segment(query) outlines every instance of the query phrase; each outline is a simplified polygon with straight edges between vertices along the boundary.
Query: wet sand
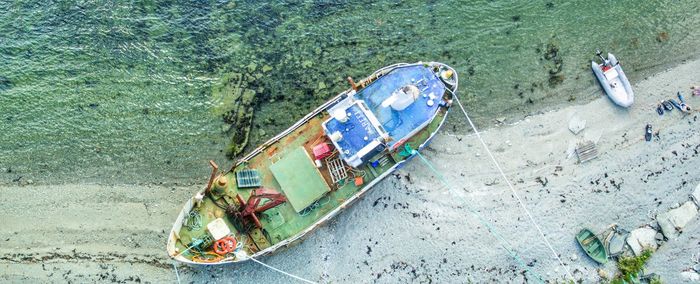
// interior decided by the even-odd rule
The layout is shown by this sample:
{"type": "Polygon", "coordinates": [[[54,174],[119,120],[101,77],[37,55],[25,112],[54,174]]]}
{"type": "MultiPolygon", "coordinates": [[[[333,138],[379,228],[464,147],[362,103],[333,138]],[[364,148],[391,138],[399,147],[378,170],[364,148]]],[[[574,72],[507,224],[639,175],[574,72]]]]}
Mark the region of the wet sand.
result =
{"type": "MultiPolygon", "coordinates": [[[[584,226],[598,233],[614,222],[629,231],[651,222],[654,215],[686,201],[700,181],[698,174],[700,143],[697,112],[684,117],[677,111],[659,117],[654,110],[655,103],[683,91],[689,104],[700,107],[700,98],[690,98],[688,87],[699,83],[700,60],[690,61],[634,84],[637,100],[630,110],[616,108],[605,96],[584,105],[575,105],[525,118],[519,122],[491,127],[482,134],[519,194],[574,277],[585,282],[598,281],[598,267],[614,273],[614,261],[602,267],[586,257],[574,241],[574,235],[584,226]],[[596,159],[580,164],[566,154],[569,145],[584,139],[597,140],[600,154],[596,159]],[[575,115],[587,121],[586,129],[574,136],[568,129],[569,118],[575,115]],[[643,140],[644,127],[649,122],[660,135],[648,143],[643,140]]],[[[260,260],[287,271],[318,282],[468,282],[522,282],[525,278],[523,270],[500,246],[498,242],[440,182],[421,161],[417,159],[378,185],[360,201],[298,245],[260,260]]],[[[3,205],[0,215],[5,227],[0,232],[0,282],[175,282],[176,277],[165,251],[166,234],[182,205],[198,187],[67,184],[67,185],[0,186],[3,205]]],[[[464,191],[471,206],[492,224],[524,258],[529,269],[551,280],[563,280],[566,275],[520,207],[474,135],[459,135],[445,129],[422,154],[443,173],[452,187],[464,191]]],[[[647,271],[659,274],[665,283],[678,283],[681,272],[694,264],[691,257],[699,251],[700,222],[696,217],[677,240],[668,240],[651,258],[647,271]]],[[[179,267],[183,282],[287,283],[292,280],[253,263],[212,267],[179,267]]],[[[455,110],[449,120],[465,121],[455,110]]]]}

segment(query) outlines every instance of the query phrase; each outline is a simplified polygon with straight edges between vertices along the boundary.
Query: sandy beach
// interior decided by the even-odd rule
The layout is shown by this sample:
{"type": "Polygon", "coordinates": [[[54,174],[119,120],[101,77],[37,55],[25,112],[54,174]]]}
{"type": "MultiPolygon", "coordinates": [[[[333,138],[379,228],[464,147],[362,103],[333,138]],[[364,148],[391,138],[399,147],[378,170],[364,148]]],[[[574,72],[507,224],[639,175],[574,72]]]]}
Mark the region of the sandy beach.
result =
{"type": "MultiPolygon", "coordinates": [[[[495,123],[481,134],[533,216],[573,276],[585,283],[600,281],[599,268],[614,276],[615,261],[602,266],[589,259],[575,242],[574,235],[585,226],[598,233],[614,222],[628,231],[653,223],[655,216],[689,200],[688,196],[700,183],[700,136],[697,112],[684,116],[677,110],[662,116],[656,115],[655,106],[661,99],[674,98],[677,91],[683,92],[689,105],[700,107],[700,98],[690,96],[689,86],[700,83],[700,60],[692,60],[635,83],[636,103],[629,109],[617,108],[604,96],[584,105],[573,105],[524,118],[516,122],[495,123]],[[597,141],[598,158],[578,164],[576,157],[566,157],[571,146],[584,140],[597,141]],[[586,128],[576,136],[567,128],[573,116],[586,121],[586,128]],[[644,127],[649,122],[659,134],[649,142],[644,141],[644,127]]],[[[550,280],[566,280],[566,273],[546,246],[490,160],[474,134],[453,133],[445,128],[422,154],[442,173],[453,188],[464,192],[469,206],[478,210],[525,260],[528,267],[522,267],[509,256],[499,243],[439,181],[437,177],[418,159],[380,183],[365,197],[298,245],[260,260],[288,272],[322,283],[382,283],[415,282],[427,283],[506,282],[520,283],[529,280],[523,270],[528,269],[550,280]]],[[[0,232],[0,282],[176,282],[176,276],[171,261],[165,253],[166,234],[182,205],[206,181],[203,175],[201,184],[196,186],[75,184],[8,186],[0,187],[3,205],[0,215],[5,227],[0,232]]],[[[693,259],[700,251],[700,218],[695,217],[677,239],[667,239],[647,264],[647,271],[658,274],[666,284],[685,281],[681,274],[694,265],[693,259]]],[[[184,283],[288,283],[293,280],[251,262],[245,264],[210,267],[177,266],[184,283]]],[[[448,120],[466,122],[461,113],[453,110],[448,120]]]]}

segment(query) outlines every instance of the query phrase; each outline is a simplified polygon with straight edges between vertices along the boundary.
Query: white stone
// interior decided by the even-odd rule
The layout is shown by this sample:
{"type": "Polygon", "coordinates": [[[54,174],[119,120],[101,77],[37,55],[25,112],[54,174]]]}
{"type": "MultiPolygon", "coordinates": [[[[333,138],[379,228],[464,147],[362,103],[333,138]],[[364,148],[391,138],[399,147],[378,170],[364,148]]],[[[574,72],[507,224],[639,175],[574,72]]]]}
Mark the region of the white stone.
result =
{"type": "Polygon", "coordinates": [[[695,218],[698,212],[696,207],[692,201],[688,201],[679,207],[675,209],[670,210],[665,213],[658,214],[656,218],[663,233],[667,238],[672,239],[676,238],[678,235],[680,230],[688,224],[691,220],[695,218]]]}
{"type": "Polygon", "coordinates": [[[644,227],[645,228],[639,228],[631,231],[627,239],[627,242],[630,247],[635,255],[639,255],[646,249],[651,249],[654,251],[658,248],[655,237],[657,233],[657,231],[653,229],[644,227]]]}
{"type": "Polygon", "coordinates": [[[569,124],[569,128],[571,132],[575,134],[575,135],[579,133],[585,128],[586,124],[586,120],[581,119],[577,116],[574,116],[570,119],[569,124]]]}
{"type": "Polygon", "coordinates": [[[681,279],[682,277],[685,281],[694,282],[700,282],[700,274],[697,273],[693,271],[683,271],[685,272],[681,272],[681,279]]]}

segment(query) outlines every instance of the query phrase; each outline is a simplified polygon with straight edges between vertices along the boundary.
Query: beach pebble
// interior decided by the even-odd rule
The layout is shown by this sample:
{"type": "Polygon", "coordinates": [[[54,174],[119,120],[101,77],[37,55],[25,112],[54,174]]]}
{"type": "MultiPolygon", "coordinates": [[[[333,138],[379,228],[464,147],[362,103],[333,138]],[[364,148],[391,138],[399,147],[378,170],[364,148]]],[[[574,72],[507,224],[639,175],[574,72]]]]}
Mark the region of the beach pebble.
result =
{"type": "Polygon", "coordinates": [[[608,275],[607,271],[606,271],[602,269],[598,269],[597,271],[599,276],[604,279],[608,279],[608,275]]]}
{"type": "Polygon", "coordinates": [[[658,222],[656,220],[652,220],[652,221],[648,223],[649,227],[650,227],[658,231],[660,230],[660,228],[658,222]]]}
{"type": "Polygon", "coordinates": [[[656,234],[655,238],[657,241],[658,242],[663,242],[664,240],[663,234],[659,232],[659,233],[656,234]]]}

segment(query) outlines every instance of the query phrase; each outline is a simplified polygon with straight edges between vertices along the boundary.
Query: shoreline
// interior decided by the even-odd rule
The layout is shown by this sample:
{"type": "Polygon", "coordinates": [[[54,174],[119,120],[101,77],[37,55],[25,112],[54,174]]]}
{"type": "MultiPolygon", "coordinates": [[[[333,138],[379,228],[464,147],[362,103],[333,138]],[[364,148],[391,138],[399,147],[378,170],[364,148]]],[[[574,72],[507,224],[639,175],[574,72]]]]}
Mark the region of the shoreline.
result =
{"type": "MultiPolygon", "coordinates": [[[[630,231],[652,221],[653,212],[665,212],[675,204],[684,202],[700,181],[695,173],[700,164],[698,149],[697,112],[682,118],[677,110],[659,117],[652,106],[661,99],[675,97],[676,91],[683,91],[690,106],[700,107],[700,98],[690,96],[688,87],[700,82],[693,72],[700,69],[700,59],[695,58],[633,84],[637,100],[630,110],[618,109],[605,96],[583,104],[564,106],[511,123],[484,128],[481,133],[523,200],[575,278],[590,282],[600,279],[596,269],[602,268],[612,275],[614,262],[598,267],[575,244],[573,237],[584,225],[597,232],[613,222],[630,231]],[[570,145],[584,139],[598,140],[599,158],[581,164],[565,157],[570,145]],[[582,133],[574,135],[567,128],[572,115],[588,121],[582,133]],[[646,123],[661,131],[658,138],[646,143],[642,137],[646,123]]],[[[302,243],[262,260],[283,270],[320,282],[467,281],[524,281],[522,270],[475,219],[444,188],[436,187],[438,180],[417,160],[380,183],[361,200],[312,234],[302,243]]],[[[6,199],[2,220],[11,220],[0,234],[4,249],[0,250],[0,279],[7,281],[98,281],[138,279],[155,282],[176,281],[165,251],[166,234],[182,205],[201,184],[189,186],[64,184],[56,185],[0,186],[0,191],[6,199]],[[46,232],[58,232],[61,236],[46,238],[46,232]]],[[[551,280],[564,280],[564,272],[541,241],[473,134],[454,134],[447,126],[424,151],[424,156],[442,171],[450,184],[463,190],[474,207],[501,232],[528,263],[528,268],[551,280]]],[[[680,270],[692,264],[687,242],[697,242],[700,231],[700,221],[695,217],[678,240],[669,240],[650,260],[648,271],[661,275],[663,282],[680,282],[680,270]]],[[[290,280],[253,263],[202,268],[181,267],[180,273],[185,281],[252,281],[282,283],[290,280]]],[[[454,111],[448,120],[463,121],[461,113],[454,111]]]]}
{"type": "MultiPolygon", "coordinates": [[[[133,171],[126,171],[114,165],[97,171],[90,170],[88,175],[77,178],[86,182],[80,184],[94,184],[106,186],[130,185],[139,186],[154,186],[171,184],[177,186],[185,186],[194,185],[204,182],[210,170],[206,160],[213,159],[221,165],[233,164],[236,160],[230,160],[223,154],[225,146],[222,144],[219,150],[210,149],[211,155],[207,157],[199,157],[202,162],[188,163],[188,167],[180,166],[176,167],[178,174],[160,174],[165,170],[157,170],[156,174],[145,177],[138,175],[133,171]],[[170,181],[163,181],[164,177],[170,181]]],[[[577,88],[570,85],[562,88],[552,88],[545,87],[541,90],[545,95],[537,100],[534,104],[523,109],[517,105],[512,105],[497,114],[484,118],[479,111],[469,112],[477,127],[487,130],[499,126],[498,120],[504,119],[505,124],[513,124],[531,117],[548,113],[571,105],[571,102],[555,99],[557,93],[573,93],[577,98],[573,105],[584,105],[605,96],[591,72],[589,77],[581,79],[566,79],[579,81],[573,86],[583,86],[583,88],[577,88]]],[[[16,165],[2,164],[0,168],[0,186],[50,185],[61,184],[71,184],[76,178],[74,173],[49,171],[43,168],[28,168],[24,165],[16,165]]],[[[637,76],[645,79],[700,59],[700,54],[690,54],[686,58],[680,59],[674,62],[642,67],[633,69],[635,74],[642,73],[637,76]]],[[[461,88],[460,95],[468,111],[479,107],[479,102],[466,102],[475,95],[468,91],[468,80],[461,88]]],[[[456,129],[459,134],[471,133],[471,128],[461,123],[455,124],[453,119],[447,119],[444,129],[456,129]]],[[[243,153],[247,153],[269,139],[251,136],[248,145],[243,153]]],[[[171,161],[166,158],[164,164],[152,165],[157,168],[172,168],[171,161]]],[[[221,136],[222,141],[227,141],[228,137],[221,136]]]]}

